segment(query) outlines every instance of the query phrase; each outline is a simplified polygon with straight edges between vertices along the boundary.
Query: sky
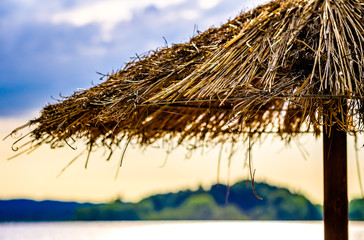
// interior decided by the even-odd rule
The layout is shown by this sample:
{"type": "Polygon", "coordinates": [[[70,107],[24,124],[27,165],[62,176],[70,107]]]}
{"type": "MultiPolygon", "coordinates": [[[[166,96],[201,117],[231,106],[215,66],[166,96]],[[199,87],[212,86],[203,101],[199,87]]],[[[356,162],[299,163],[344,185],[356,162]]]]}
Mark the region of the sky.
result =
{"type": "MultiPolygon", "coordinates": [[[[148,51],[176,43],[186,42],[199,31],[203,31],[213,26],[217,27],[244,10],[250,9],[266,1],[238,0],[118,0],[88,0],[55,0],[51,1],[29,0],[1,0],[0,5],[0,28],[4,33],[0,35],[0,138],[2,139],[15,128],[38,116],[41,108],[63,96],[68,96],[78,89],[86,89],[101,82],[98,73],[111,73],[120,69],[131,59],[148,51]]],[[[8,160],[14,153],[11,149],[11,145],[16,139],[8,138],[4,141],[0,141],[0,199],[25,198],[40,200],[48,199],[87,202],[104,202],[119,197],[127,201],[136,201],[153,193],[175,191],[179,189],[196,188],[200,185],[206,187],[217,182],[217,165],[219,149],[208,148],[197,152],[190,156],[181,148],[170,154],[165,164],[166,154],[164,149],[130,147],[127,151],[124,165],[115,181],[115,175],[121,153],[106,163],[102,150],[92,153],[87,171],[83,167],[86,156],[82,156],[61,175],[57,177],[59,173],[82,149],[84,143],[80,143],[76,151],[69,149],[51,150],[46,146],[28,155],[24,155],[8,160]]],[[[257,170],[256,179],[289,188],[293,192],[304,194],[316,203],[322,203],[322,140],[306,135],[287,145],[270,136],[253,148],[254,165],[257,170]],[[301,153],[301,144],[310,155],[305,157],[301,153]]],[[[234,182],[248,177],[248,170],[245,166],[246,161],[245,152],[248,146],[242,144],[241,150],[234,155],[228,168],[229,145],[223,149],[222,162],[219,176],[222,183],[234,182]]],[[[353,140],[349,137],[349,198],[360,196],[353,140]]],[[[359,148],[359,159],[363,158],[363,149],[359,148]]],[[[359,138],[359,144],[364,143],[364,138],[359,138]]],[[[364,171],[364,164],[359,171],[364,171]]]]}

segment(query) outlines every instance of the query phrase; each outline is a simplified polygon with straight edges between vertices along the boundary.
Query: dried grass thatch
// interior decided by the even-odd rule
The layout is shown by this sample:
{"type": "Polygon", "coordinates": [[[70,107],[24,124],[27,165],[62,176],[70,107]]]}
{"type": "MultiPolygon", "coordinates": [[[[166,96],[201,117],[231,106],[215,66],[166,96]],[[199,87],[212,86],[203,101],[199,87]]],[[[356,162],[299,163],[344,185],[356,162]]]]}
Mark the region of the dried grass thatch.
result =
{"type": "Polygon", "coordinates": [[[119,143],[123,138],[131,139],[140,144],[149,144],[159,139],[177,137],[181,143],[184,139],[196,138],[200,140],[222,140],[234,135],[245,134],[256,136],[263,132],[276,132],[283,137],[291,136],[303,131],[310,131],[318,135],[322,127],[337,122],[346,131],[359,131],[363,130],[364,97],[364,2],[360,0],[278,0],[258,7],[237,17],[218,28],[212,28],[192,38],[188,43],[178,44],[154,51],[129,63],[117,73],[107,75],[106,81],[88,90],[77,92],[57,103],[45,106],[40,117],[28,123],[36,127],[30,133],[35,146],[47,143],[54,147],[63,146],[68,139],[89,139],[90,149],[95,142],[108,147],[119,143]]]}

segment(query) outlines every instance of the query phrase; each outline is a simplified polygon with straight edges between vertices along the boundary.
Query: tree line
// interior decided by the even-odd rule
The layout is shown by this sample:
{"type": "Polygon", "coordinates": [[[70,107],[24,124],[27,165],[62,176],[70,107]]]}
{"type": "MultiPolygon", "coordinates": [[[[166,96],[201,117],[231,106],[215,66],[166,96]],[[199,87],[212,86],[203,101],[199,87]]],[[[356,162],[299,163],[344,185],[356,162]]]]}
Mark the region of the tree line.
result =
{"type": "MultiPolygon", "coordinates": [[[[322,206],[312,204],[304,195],[291,192],[287,189],[274,186],[261,182],[255,182],[255,190],[262,199],[255,196],[250,181],[245,180],[236,183],[229,187],[222,184],[212,185],[207,191],[201,187],[196,190],[185,190],[173,193],[159,194],[153,195],[135,203],[125,202],[119,199],[103,204],[49,201],[38,202],[30,200],[0,200],[0,221],[105,221],[128,220],[322,220],[322,206]]],[[[364,205],[361,199],[351,201],[350,208],[350,220],[364,220],[364,205]]]]}

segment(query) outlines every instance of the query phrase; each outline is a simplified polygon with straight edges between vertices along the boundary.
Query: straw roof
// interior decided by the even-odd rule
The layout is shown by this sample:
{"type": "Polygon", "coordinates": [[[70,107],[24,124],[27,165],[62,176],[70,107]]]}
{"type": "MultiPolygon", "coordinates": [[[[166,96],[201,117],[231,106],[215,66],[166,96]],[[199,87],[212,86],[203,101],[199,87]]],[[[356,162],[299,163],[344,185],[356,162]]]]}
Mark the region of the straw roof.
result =
{"type": "Polygon", "coordinates": [[[258,7],[242,14],[218,28],[212,28],[194,37],[188,42],[159,49],[137,58],[115,74],[107,74],[104,82],[87,90],[79,91],[55,104],[50,104],[43,109],[40,116],[27,124],[35,127],[29,134],[35,147],[46,143],[54,147],[64,146],[69,140],[87,138],[90,148],[96,143],[110,148],[114,144],[119,144],[122,139],[130,139],[139,144],[149,144],[159,139],[178,137],[179,143],[189,139],[222,141],[229,138],[233,135],[256,136],[263,132],[276,132],[283,137],[289,137],[302,132],[314,132],[317,136],[323,127],[336,122],[346,131],[359,131],[363,130],[364,96],[364,2],[360,0],[278,0],[258,7]]]}

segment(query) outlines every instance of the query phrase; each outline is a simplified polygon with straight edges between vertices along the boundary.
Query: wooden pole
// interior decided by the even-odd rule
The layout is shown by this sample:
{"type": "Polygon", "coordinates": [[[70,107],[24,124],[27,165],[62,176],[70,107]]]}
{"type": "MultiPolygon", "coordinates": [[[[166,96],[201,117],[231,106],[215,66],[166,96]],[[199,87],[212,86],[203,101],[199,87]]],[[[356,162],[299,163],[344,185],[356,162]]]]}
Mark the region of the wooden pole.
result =
{"type": "Polygon", "coordinates": [[[325,240],[348,240],[348,206],[347,183],[347,140],[346,133],[339,130],[336,124],[331,127],[331,133],[329,129],[323,129],[323,146],[324,168],[324,230],[325,240]]]}

